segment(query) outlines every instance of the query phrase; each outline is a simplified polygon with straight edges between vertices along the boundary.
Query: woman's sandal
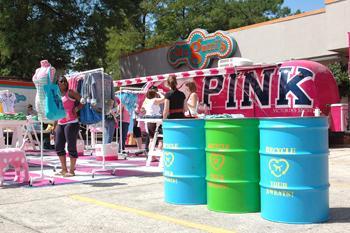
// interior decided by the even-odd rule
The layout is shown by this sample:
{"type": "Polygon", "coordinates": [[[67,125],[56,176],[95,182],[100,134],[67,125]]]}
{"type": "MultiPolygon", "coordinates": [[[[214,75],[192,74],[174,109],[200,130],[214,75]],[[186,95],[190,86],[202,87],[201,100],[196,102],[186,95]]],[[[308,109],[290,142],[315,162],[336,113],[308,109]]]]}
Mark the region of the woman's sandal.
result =
{"type": "Polygon", "coordinates": [[[73,172],[68,172],[64,174],[63,177],[71,177],[75,176],[75,173],[73,172]]]}
{"type": "Polygon", "coordinates": [[[65,176],[68,172],[69,171],[64,171],[62,170],[54,174],[57,176],[65,176]]]}

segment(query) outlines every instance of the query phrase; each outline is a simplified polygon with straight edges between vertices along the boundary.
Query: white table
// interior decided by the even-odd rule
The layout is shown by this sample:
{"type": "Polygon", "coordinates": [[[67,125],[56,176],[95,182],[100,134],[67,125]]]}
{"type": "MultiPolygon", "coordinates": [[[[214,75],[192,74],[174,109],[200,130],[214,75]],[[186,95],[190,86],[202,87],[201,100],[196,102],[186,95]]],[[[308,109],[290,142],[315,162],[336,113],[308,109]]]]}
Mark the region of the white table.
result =
{"type": "Polygon", "coordinates": [[[147,157],[146,166],[150,166],[150,164],[152,160],[153,157],[159,157],[159,162],[158,167],[163,167],[163,151],[158,149],[156,149],[156,143],[158,138],[162,138],[164,136],[158,132],[159,127],[163,124],[162,123],[163,120],[159,118],[140,118],[136,120],[139,121],[141,121],[145,123],[145,124],[150,123],[156,123],[156,128],[154,136],[152,142],[149,147],[149,151],[147,157]]]}
{"type": "Polygon", "coordinates": [[[13,130],[12,142],[11,145],[12,147],[21,146],[23,142],[24,128],[24,127],[27,123],[27,121],[25,120],[0,120],[0,148],[4,148],[5,146],[5,142],[3,134],[4,133],[3,129],[5,129],[9,130],[9,129],[13,130]],[[18,145],[17,143],[18,141],[18,145]]]}

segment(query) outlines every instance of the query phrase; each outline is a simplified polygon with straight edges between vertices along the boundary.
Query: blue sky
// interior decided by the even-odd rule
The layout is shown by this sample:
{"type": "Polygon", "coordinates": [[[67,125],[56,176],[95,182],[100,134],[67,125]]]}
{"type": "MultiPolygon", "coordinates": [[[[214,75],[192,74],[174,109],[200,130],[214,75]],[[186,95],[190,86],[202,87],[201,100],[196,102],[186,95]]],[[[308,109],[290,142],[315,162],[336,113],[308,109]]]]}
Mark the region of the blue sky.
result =
{"type": "Polygon", "coordinates": [[[284,6],[289,6],[287,7],[291,8],[292,12],[294,12],[299,9],[303,12],[324,8],[324,0],[284,0],[284,6]]]}

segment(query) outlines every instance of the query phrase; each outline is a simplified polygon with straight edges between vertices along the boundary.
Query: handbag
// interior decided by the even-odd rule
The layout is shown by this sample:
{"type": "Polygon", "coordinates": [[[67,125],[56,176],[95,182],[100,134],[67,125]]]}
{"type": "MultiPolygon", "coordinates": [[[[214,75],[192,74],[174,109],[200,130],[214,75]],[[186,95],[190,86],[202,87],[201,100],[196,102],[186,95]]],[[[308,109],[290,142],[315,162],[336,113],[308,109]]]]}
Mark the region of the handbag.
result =
{"type": "Polygon", "coordinates": [[[52,120],[58,120],[66,117],[66,113],[61,99],[61,93],[59,88],[57,84],[52,83],[50,80],[51,71],[51,67],[49,67],[48,71],[47,80],[48,80],[46,85],[44,85],[45,99],[45,115],[47,119],[52,120]]]}
{"type": "Polygon", "coordinates": [[[83,124],[88,124],[86,125],[93,124],[97,123],[101,121],[102,121],[102,114],[100,113],[98,113],[91,108],[91,104],[90,103],[86,103],[82,109],[80,111],[80,122],[83,124]]]}

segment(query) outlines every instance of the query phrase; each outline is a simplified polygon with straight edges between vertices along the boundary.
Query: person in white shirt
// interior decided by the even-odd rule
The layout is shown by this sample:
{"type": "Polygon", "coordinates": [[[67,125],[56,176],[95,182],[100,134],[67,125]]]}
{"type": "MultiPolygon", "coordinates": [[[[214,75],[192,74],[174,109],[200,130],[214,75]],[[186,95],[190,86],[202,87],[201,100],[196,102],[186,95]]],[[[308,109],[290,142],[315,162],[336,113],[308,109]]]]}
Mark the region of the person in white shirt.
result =
{"type": "MultiPolygon", "coordinates": [[[[160,105],[164,102],[164,98],[161,94],[156,92],[157,91],[152,88],[151,88],[146,92],[146,97],[142,105],[141,109],[141,113],[147,118],[162,118],[162,114],[160,105]]],[[[149,144],[151,144],[155,133],[156,127],[156,123],[147,123],[146,127],[149,135],[150,140],[149,144]]],[[[146,150],[148,147],[148,145],[146,145],[146,150]]]]}

